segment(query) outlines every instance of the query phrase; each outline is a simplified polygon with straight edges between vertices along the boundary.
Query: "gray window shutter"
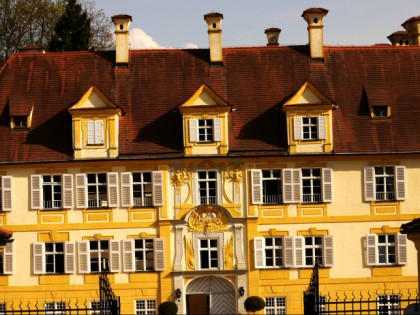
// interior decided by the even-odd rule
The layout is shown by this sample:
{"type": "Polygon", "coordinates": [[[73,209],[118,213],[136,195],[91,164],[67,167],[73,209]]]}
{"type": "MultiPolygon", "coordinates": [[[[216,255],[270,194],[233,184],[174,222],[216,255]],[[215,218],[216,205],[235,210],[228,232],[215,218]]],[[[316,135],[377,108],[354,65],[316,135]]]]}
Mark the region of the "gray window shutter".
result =
{"type": "Polygon", "coordinates": [[[31,175],[31,209],[34,210],[38,210],[43,208],[43,203],[42,182],[42,176],[40,175],[31,175]]]}
{"type": "Polygon", "coordinates": [[[318,139],[323,140],[327,139],[326,138],[327,131],[326,126],[326,117],[324,116],[320,116],[317,118],[318,128],[318,139]]]}
{"type": "Polygon", "coordinates": [[[295,142],[297,140],[302,140],[302,118],[300,117],[294,117],[293,120],[293,124],[294,138],[295,142]]]}
{"type": "Polygon", "coordinates": [[[120,242],[116,240],[110,240],[109,243],[109,250],[110,260],[109,258],[110,266],[110,271],[113,272],[119,272],[121,268],[120,265],[120,242]]]}
{"type": "Polygon", "coordinates": [[[297,203],[301,202],[302,195],[301,190],[301,169],[283,169],[282,173],[283,203],[297,203]]]}
{"type": "Polygon", "coordinates": [[[376,190],[375,181],[375,172],[374,167],[365,167],[364,170],[364,185],[365,201],[374,201],[375,199],[376,190]]]}
{"type": "Polygon", "coordinates": [[[78,259],[79,273],[83,274],[90,273],[90,245],[89,241],[80,241],[76,244],[78,244],[78,259]]]}
{"type": "Polygon", "coordinates": [[[2,210],[5,211],[12,211],[13,206],[12,181],[12,176],[3,176],[1,177],[2,185],[2,196],[1,194],[2,200],[2,210]]]}
{"type": "Polygon", "coordinates": [[[96,145],[99,145],[104,143],[104,125],[102,120],[95,120],[95,130],[94,132],[95,136],[95,140],[94,140],[96,145]]]}
{"type": "Polygon", "coordinates": [[[397,263],[400,265],[404,265],[408,263],[407,243],[407,235],[398,233],[396,236],[397,236],[397,263]]]}
{"type": "Polygon", "coordinates": [[[154,267],[155,271],[161,271],[165,270],[165,254],[164,239],[162,238],[155,238],[153,243],[154,247],[154,267]]]}
{"type": "Polygon", "coordinates": [[[87,139],[87,143],[88,145],[92,145],[95,144],[95,121],[91,120],[89,120],[86,125],[87,139]]]}
{"type": "Polygon", "coordinates": [[[334,254],[333,247],[333,236],[324,236],[323,239],[323,267],[332,267],[333,265],[333,252],[334,254]]]}
{"type": "Polygon", "coordinates": [[[67,274],[71,274],[75,273],[75,257],[76,253],[75,244],[74,242],[65,242],[64,245],[64,253],[65,257],[64,261],[65,265],[65,273],[67,274]]]}
{"type": "Polygon", "coordinates": [[[3,252],[4,270],[3,269],[4,274],[8,274],[9,275],[14,273],[14,250],[13,243],[7,243],[5,247],[4,248],[3,252]]]}
{"type": "Polygon", "coordinates": [[[377,239],[377,235],[375,234],[368,234],[366,237],[366,264],[369,266],[377,265],[377,246],[378,248],[377,239]]]}
{"type": "Polygon", "coordinates": [[[395,169],[395,178],[394,176],[395,182],[395,190],[396,188],[395,194],[396,200],[404,200],[406,199],[405,170],[405,166],[396,166],[395,169]]]}
{"type": "Polygon", "coordinates": [[[214,141],[218,141],[218,142],[222,141],[222,119],[220,118],[215,118],[213,121],[214,139],[214,141]]]}
{"type": "Polygon", "coordinates": [[[294,239],[294,252],[295,256],[294,257],[295,267],[303,267],[305,266],[305,262],[304,247],[305,241],[303,236],[295,236],[294,239]]]}
{"type": "Polygon", "coordinates": [[[190,119],[189,122],[189,141],[192,142],[197,142],[198,140],[198,120],[196,119],[190,119]]]}
{"type": "Polygon", "coordinates": [[[284,267],[289,268],[291,268],[295,266],[295,262],[294,243],[294,237],[292,236],[287,236],[283,238],[284,242],[283,249],[283,255],[284,267]]]}
{"type": "Polygon", "coordinates": [[[265,254],[264,245],[264,237],[255,237],[254,240],[254,258],[255,268],[257,269],[264,268],[265,266],[265,257],[264,252],[265,254]]]}
{"type": "Polygon", "coordinates": [[[63,202],[63,208],[67,209],[71,209],[74,207],[73,198],[73,175],[69,174],[63,174],[62,178],[63,184],[62,188],[63,202]]]}
{"type": "Polygon", "coordinates": [[[123,172],[125,173],[121,173],[121,199],[122,207],[132,207],[133,205],[132,181],[132,176],[130,172],[123,172]]]}
{"type": "Polygon", "coordinates": [[[79,208],[87,208],[88,204],[87,197],[88,199],[87,192],[87,179],[86,174],[76,174],[76,179],[75,177],[76,183],[76,207],[79,208]]]}
{"type": "Polygon", "coordinates": [[[152,177],[153,185],[152,189],[153,205],[156,206],[162,206],[163,204],[163,175],[161,171],[155,171],[153,172],[152,173],[152,177]]]}
{"type": "Polygon", "coordinates": [[[45,274],[45,244],[43,243],[33,243],[33,270],[34,274],[45,274]]]}
{"type": "Polygon", "coordinates": [[[254,169],[252,170],[251,171],[251,180],[252,190],[251,188],[252,194],[252,204],[262,204],[263,200],[262,178],[262,174],[261,170],[258,170],[254,169]]]}
{"type": "Polygon", "coordinates": [[[133,239],[129,239],[125,240],[122,240],[123,261],[123,271],[126,272],[132,272],[136,271],[135,268],[135,263],[134,248],[135,244],[133,239]]]}
{"type": "Polygon", "coordinates": [[[322,192],[323,202],[332,202],[333,200],[333,195],[332,176],[332,169],[328,168],[323,168],[322,171],[322,183],[323,187],[322,188],[322,192]]]}
{"type": "Polygon", "coordinates": [[[108,206],[111,207],[118,207],[119,203],[118,192],[118,173],[116,172],[109,172],[111,173],[107,173],[107,184],[108,206]]]}

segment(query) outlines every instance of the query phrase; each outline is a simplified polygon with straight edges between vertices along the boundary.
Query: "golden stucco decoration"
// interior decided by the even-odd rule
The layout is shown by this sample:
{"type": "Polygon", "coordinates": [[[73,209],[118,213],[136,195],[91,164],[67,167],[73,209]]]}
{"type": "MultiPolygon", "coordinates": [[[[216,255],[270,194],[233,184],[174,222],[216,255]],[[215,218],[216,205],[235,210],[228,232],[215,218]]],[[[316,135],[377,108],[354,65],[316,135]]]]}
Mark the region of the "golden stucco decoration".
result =
{"type": "Polygon", "coordinates": [[[170,180],[171,184],[171,185],[175,187],[178,194],[180,191],[180,187],[190,182],[192,177],[191,171],[187,170],[189,169],[183,168],[185,169],[177,169],[171,172],[170,180]]]}
{"type": "Polygon", "coordinates": [[[215,207],[210,205],[206,205],[195,209],[189,217],[188,222],[191,231],[205,232],[212,231],[225,231],[228,229],[227,225],[228,219],[227,215],[219,209],[215,207]]]}
{"type": "Polygon", "coordinates": [[[224,254],[225,258],[225,269],[228,270],[232,270],[233,268],[233,237],[231,237],[227,243],[226,242],[224,254]]]}
{"type": "Polygon", "coordinates": [[[223,176],[224,180],[229,182],[234,183],[235,188],[236,192],[239,192],[239,184],[242,183],[243,179],[243,172],[237,168],[234,168],[233,170],[227,165],[224,171],[223,172],[223,176]]]}
{"type": "Polygon", "coordinates": [[[194,252],[193,245],[191,240],[188,240],[185,236],[184,241],[185,239],[186,257],[186,264],[187,270],[193,270],[195,269],[195,265],[194,252]]]}

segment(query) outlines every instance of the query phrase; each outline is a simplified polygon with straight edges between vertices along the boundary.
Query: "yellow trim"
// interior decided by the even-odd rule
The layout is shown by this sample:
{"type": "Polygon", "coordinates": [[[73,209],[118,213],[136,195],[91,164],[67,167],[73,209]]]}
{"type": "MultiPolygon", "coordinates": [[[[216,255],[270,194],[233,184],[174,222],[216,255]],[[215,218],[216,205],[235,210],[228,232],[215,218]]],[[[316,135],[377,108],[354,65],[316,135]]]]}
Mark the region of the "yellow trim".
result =
{"type": "Polygon", "coordinates": [[[282,109],[286,110],[286,107],[290,106],[299,105],[299,106],[304,105],[302,106],[307,105],[310,103],[299,103],[298,100],[302,98],[304,93],[309,90],[318,100],[315,102],[310,104],[312,105],[320,106],[328,104],[331,110],[335,105],[335,104],[321,93],[311,82],[307,81],[299,88],[299,89],[296,93],[285,102],[282,109]]]}
{"type": "Polygon", "coordinates": [[[52,274],[50,275],[39,275],[39,284],[42,285],[69,285],[70,283],[70,275],[62,275],[56,274],[52,274]]]}
{"type": "Polygon", "coordinates": [[[312,227],[307,230],[301,230],[297,231],[297,235],[300,236],[325,236],[329,235],[328,232],[328,230],[318,230],[317,228],[313,227],[312,227]]]}
{"type": "Polygon", "coordinates": [[[231,107],[227,102],[220,97],[210,88],[204,84],[189,98],[189,99],[180,106],[180,110],[183,115],[189,106],[193,111],[195,106],[195,109],[201,111],[201,107],[205,107],[220,108],[216,111],[221,113],[230,111],[231,107]],[[200,96],[205,93],[216,103],[213,105],[197,105],[196,103],[200,96]]]}
{"type": "Polygon", "coordinates": [[[120,109],[113,103],[97,88],[93,85],[88,89],[78,102],[69,109],[69,112],[73,115],[77,109],[100,109],[101,111],[106,110],[112,109],[114,113],[119,115],[121,117],[122,113],[120,109]],[[104,103],[105,107],[101,107],[97,108],[88,107],[88,108],[84,107],[87,102],[92,95],[94,95],[98,96],[100,100],[104,103]]]}
{"type": "Polygon", "coordinates": [[[55,230],[52,230],[48,232],[42,232],[38,233],[38,242],[67,242],[70,240],[70,236],[69,232],[59,232],[55,230]]]}

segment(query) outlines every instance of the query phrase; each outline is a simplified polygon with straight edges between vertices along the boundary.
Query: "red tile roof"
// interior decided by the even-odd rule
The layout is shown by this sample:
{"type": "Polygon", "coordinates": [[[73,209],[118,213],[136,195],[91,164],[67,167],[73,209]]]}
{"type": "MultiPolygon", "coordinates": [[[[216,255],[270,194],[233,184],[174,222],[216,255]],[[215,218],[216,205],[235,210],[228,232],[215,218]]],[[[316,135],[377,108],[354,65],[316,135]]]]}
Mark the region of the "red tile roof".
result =
{"type": "Polygon", "coordinates": [[[397,153],[420,152],[420,139],[418,129],[420,113],[420,46],[391,46],[365,47],[324,47],[325,63],[311,62],[308,46],[276,46],[228,48],[223,49],[223,67],[210,66],[208,49],[176,50],[130,50],[130,63],[127,69],[114,68],[115,52],[78,52],[35,54],[15,54],[5,64],[0,74],[0,163],[72,160],[72,145],[71,118],[68,109],[78,101],[91,86],[95,85],[112,102],[123,109],[126,115],[120,118],[119,158],[145,158],[183,156],[182,118],[177,109],[204,83],[235,108],[229,115],[229,146],[231,155],[287,154],[287,134],[282,104],[296,92],[306,81],[310,81],[317,89],[339,107],[333,111],[334,137],[334,154],[397,153]],[[33,106],[31,131],[10,131],[10,115],[27,112],[33,106]],[[390,119],[373,120],[370,116],[369,105],[390,105],[392,115],[390,119]]]}

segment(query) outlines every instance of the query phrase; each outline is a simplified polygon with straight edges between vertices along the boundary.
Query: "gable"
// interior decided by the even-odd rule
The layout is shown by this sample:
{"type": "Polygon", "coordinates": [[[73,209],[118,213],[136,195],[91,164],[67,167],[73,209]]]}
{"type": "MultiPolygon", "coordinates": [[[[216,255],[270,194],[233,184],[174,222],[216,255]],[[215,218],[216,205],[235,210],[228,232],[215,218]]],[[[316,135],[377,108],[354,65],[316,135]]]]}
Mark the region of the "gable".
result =
{"type": "Polygon", "coordinates": [[[227,112],[231,110],[231,106],[211,89],[207,86],[203,84],[189,99],[180,106],[180,112],[184,112],[185,110],[190,111],[194,109],[200,111],[208,107],[214,108],[216,107],[220,108],[216,111],[223,112],[227,112]]]}
{"type": "Polygon", "coordinates": [[[297,92],[284,103],[284,109],[288,106],[305,105],[333,105],[332,101],[325,96],[311,83],[308,81],[301,86],[297,92]]]}
{"type": "Polygon", "coordinates": [[[69,109],[70,112],[75,110],[82,109],[102,109],[100,110],[109,109],[113,109],[121,112],[116,105],[109,100],[101,91],[94,86],[91,86],[80,99],[80,100],[69,109]]]}

